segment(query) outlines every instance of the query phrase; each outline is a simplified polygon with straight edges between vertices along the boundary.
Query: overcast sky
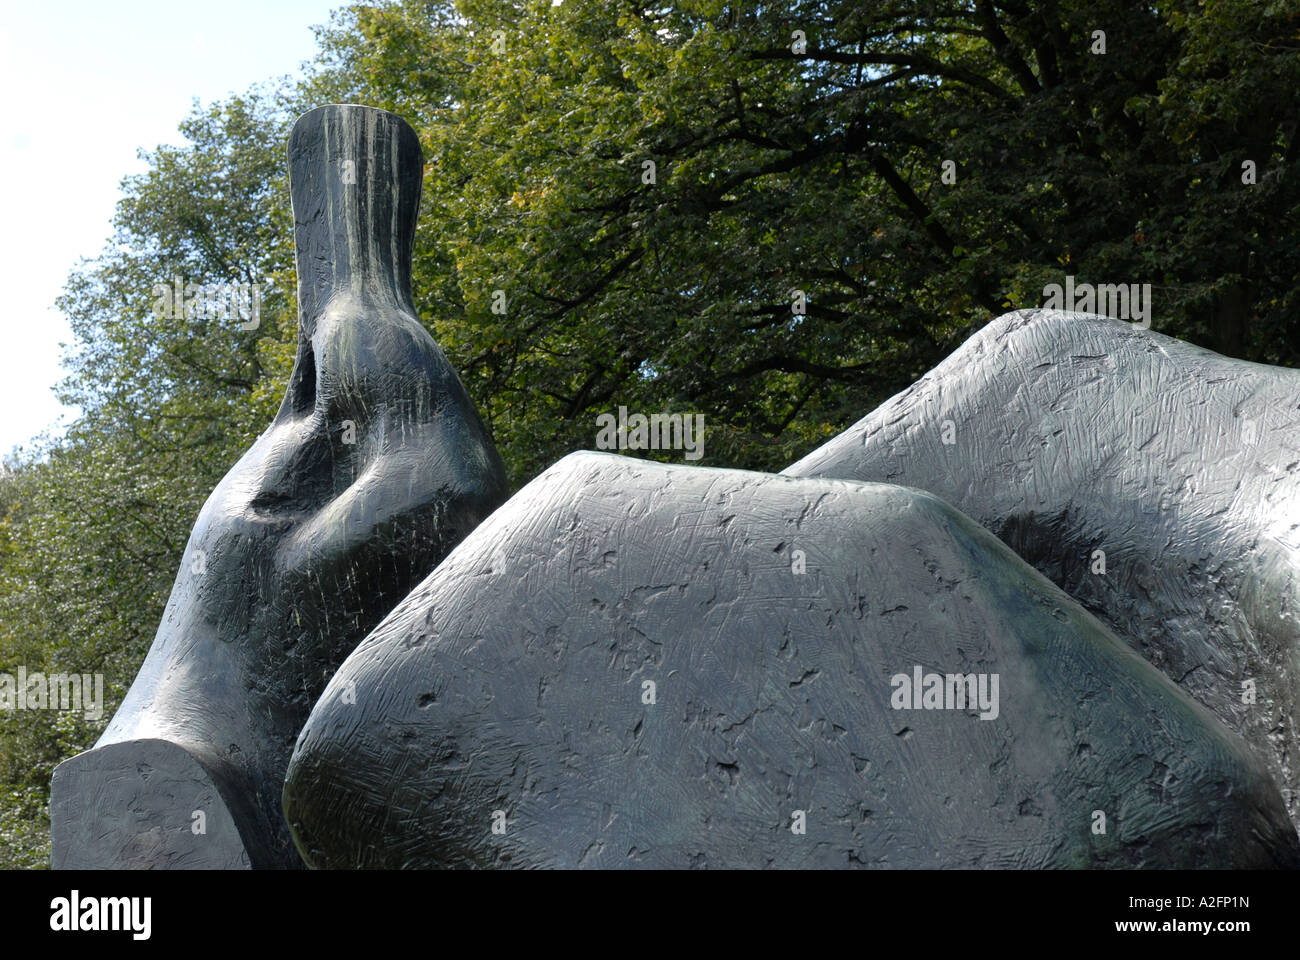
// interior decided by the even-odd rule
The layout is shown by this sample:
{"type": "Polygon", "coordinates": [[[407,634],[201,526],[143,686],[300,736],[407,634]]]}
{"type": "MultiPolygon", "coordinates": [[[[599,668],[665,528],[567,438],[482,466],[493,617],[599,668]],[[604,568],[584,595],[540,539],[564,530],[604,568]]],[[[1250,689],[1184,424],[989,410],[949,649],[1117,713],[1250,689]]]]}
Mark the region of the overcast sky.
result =
{"type": "Polygon", "coordinates": [[[205,105],[273,77],[294,73],[316,50],[311,25],[328,23],[329,10],[343,5],[342,0],[226,0],[216,4],[176,0],[61,0],[49,3],[0,1],[0,89],[5,92],[0,129],[0,173],[5,183],[3,229],[0,233],[0,275],[3,304],[0,323],[0,453],[6,453],[67,415],[49,389],[62,375],[60,342],[71,341],[70,330],[53,304],[78,258],[95,256],[106,242],[122,176],[144,171],[136,149],[183,142],[176,128],[196,96],[205,105]]]}

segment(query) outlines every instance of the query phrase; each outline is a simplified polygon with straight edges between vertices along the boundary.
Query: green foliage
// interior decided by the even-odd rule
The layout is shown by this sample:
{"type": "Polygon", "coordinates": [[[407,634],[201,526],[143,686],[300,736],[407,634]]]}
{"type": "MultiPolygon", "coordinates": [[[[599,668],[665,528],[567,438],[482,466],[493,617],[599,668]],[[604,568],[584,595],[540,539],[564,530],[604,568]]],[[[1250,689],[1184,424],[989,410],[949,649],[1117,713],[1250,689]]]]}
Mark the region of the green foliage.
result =
{"type": "MultiPolygon", "coordinates": [[[[100,257],[75,269],[60,304],[76,333],[62,395],[84,413],[66,437],[13,459],[0,481],[0,668],[102,670],[120,697],[152,638],[195,513],[209,490],[272,416],[288,373],[294,339],[292,241],[282,151],[292,118],[319,102],[361,102],[397,111],[419,131],[428,163],[413,277],[418,308],[486,416],[516,486],[571,449],[593,447],[596,414],[614,410],[703,412],[707,421],[704,464],[779,469],[913,381],[998,312],[1039,303],[1043,285],[1073,273],[1079,281],[1152,283],[1154,328],[1254,361],[1295,364],[1300,140],[1292,97],[1300,85],[1300,7],[1295,0],[1191,0],[1138,5],[1117,0],[993,0],[744,4],[689,0],[673,4],[391,0],[342,8],[318,35],[319,55],[295,88],[263,89],[193,112],[180,127],[190,145],[149,153],[149,172],[124,181],[112,241],[100,257]],[[195,281],[267,283],[260,328],[152,316],[153,286],[178,276],[195,281]],[[1094,30],[1106,31],[1106,54],[1091,53],[1094,30]],[[1245,160],[1256,163],[1257,183],[1241,182],[1245,160]],[[801,290],[807,313],[791,310],[801,290]]],[[[32,865],[43,858],[43,808],[52,764],[92,742],[100,725],[60,715],[0,714],[0,865],[32,865]]]]}

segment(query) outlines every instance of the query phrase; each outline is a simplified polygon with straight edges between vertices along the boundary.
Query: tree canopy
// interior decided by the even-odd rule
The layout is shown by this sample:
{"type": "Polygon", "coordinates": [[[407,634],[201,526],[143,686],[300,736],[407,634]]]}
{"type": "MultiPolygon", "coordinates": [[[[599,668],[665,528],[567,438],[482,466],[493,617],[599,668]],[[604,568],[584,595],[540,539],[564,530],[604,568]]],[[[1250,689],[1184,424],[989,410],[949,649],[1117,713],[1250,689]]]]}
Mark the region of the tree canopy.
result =
{"type": "Polygon", "coordinates": [[[318,33],[318,54],[300,77],[194,109],[179,127],[186,143],[148,152],[148,172],[124,179],[112,236],[100,256],[73,269],[59,304],[74,329],[60,395],[83,413],[65,436],[10,455],[0,476],[0,670],[103,672],[110,697],[101,720],[60,712],[0,712],[0,866],[40,866],[49,855],[45,808],[52,765],[94,742],[150,645],[193,519],[210,489],[270,420],[288,378],[297,326],[284,140],[295,116],[323,102],[358,102],[397,111],[419,131],[427,162],[413,278],[418,309],[486,418],[516,487],[567,452],[594,446],[597,415],[618,409],[705,414],[704,464],[778,470],[908,385],[999,312],[1039,304],[1049,282],[1151,283],[1153,328],[1247,360],[1295,366],[1300,354],[1295,318],[1300,282],[1300,134],[1293,93],[1300,88],[1300,0],[921,0],[758,3],[390,0],[342,7],[318,33]],[[235,319],[157,315],[155,285],[256,283],[264,293],[256,329],[235,319]]]}

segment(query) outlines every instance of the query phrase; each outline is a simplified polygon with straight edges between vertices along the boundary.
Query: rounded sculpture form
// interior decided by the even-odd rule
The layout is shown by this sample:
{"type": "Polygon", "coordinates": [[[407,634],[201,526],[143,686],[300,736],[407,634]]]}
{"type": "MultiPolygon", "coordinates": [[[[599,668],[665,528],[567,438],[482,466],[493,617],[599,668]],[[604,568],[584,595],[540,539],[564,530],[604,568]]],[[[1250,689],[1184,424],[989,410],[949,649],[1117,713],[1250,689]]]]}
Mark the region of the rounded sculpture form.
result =
{"type": "Polygon", "coordinates": [[[895,486],[662,465],[602,454],[572,454],[531,482],[471,534],[347,659],[316,704],[294,751],[284,789],[284,810],[306,863],[319,867],[1295,867],[1300,849],[1277,790],[1246,745],[997,539],[934,495],[895,486]]]}
{"type": "Polygon", "coordinates": [[[1248,741],[1270,768],[1295,823],[1300,824],[1300,537],[1300,370],[1242,362],[1111,318],[1046,310],[1024,310],[992,321],[925,377],[783,472],[787,475],[896,483],[932,491],[990,530],[1248,741]]]}

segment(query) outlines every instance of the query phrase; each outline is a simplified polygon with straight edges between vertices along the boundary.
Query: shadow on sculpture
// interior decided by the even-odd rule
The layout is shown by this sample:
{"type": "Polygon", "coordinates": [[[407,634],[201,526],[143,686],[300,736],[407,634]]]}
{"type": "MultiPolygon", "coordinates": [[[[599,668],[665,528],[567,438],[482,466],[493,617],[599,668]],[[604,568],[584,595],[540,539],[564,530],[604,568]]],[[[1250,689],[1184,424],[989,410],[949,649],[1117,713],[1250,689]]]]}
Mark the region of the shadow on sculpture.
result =
{"type": "Polygon", "coordinates": [[[58,765],[52,782],[51,821],[54,867],[286,867],[300,865],[279,809],[283,776],[295,738],[325,683],[349,651],[455,545],[506,497],[501,459],[458,377],[416,316],[411,290],[411,260],[422,179],[422,156],[416,133],[396,115],[362,106],[337,105],[318,108],[298,119],[289,140],[300,323],[297,356],[286,394],[275,420],[213,491],[196,522],[157,637],[128,695],[95,748],[58,765]]]}

